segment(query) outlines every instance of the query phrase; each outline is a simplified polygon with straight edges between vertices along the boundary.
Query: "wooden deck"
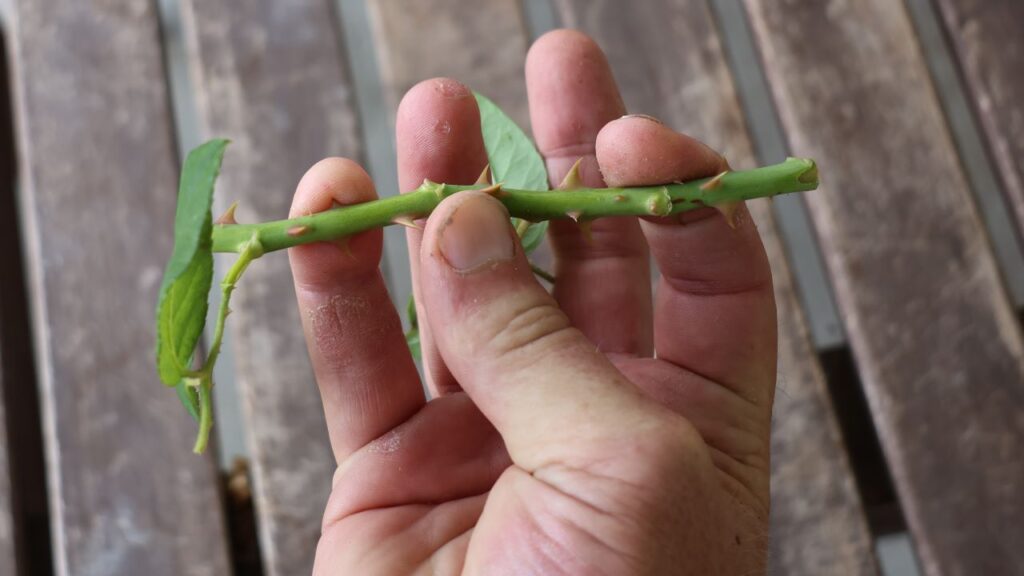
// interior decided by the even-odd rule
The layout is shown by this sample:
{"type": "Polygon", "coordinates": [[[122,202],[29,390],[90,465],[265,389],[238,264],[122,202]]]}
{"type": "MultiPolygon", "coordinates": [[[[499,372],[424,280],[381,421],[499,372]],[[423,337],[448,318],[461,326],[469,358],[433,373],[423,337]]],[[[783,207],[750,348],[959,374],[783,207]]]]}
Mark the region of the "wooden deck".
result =
{"type": "MultiPolygon", "coordinates": [[[[201,136],[226,136],[235,142],[224,166],[217,197],[240,200],[239,219],[254,221],[286,215],[295,182],[312,163],[327,155],[348,156],[373,167],[381,195],[394,194],[389,134],[395,108],[404,91],[424,77],[453,76],[488,93],[525,127],[528,123],[523,67],[526,49],[546,24],[583,29],[605,49],[630,111],[649,113],[721,150],[738,169],[777,160],[761,127],[769,124],[786,152],[818,159],[824,185],[801,201],[751,204],[773,266],[780,321],[779,382],[773,426],[771,574],[880,574],[876,538],[906,530],[924,575],[1010,574],[1024,564],[1024,338],[1021,334],[1021,253],[1024,217],[1024,5],[1016,0],[744,1],[742,11],[722,0],[476,0],[339,0],[263,1],[175,0],[13,0],[3,30],[9,70],[0,70],[9,113],[0,122],[0,255],[0,575],[308,575],[335,464],[299,323],[287,258],[270,256],[253,268],[235,298],[228,346],[244,422],[217,429],[243,445],[250,475],[228,483],[222,460],[189,452],[194,424],[160,385],[152,368],[152,313],[163,263],[169,252],[181,148],[201,136]],[[762,100],[751,101],[750,70],[738,68],[737,42],[751,43],[758,59],[752,71],[767,84],[762,100]],[[927,11],[941,28],[941,46],[924,42],[917,13],[927,11]],[[842,323],[827,351],[815,327],[829,313],[842,323]],[[942,88],[951,83],[967,97],[967,115],[956,116],[942,88]],[[956,75],[942,79],[930,64],[941,47],[956,75]],[[974,151],[956,126],[978,127],[974,151]],[[795,222],[805,215],[815,241],[807,243],[795,222]],[[991,189],[981,189],[975,171],[990,168],[991,189]],[[852,367],[828,361],[832,354],[852,356],[852,367]]],[[[396,302],[404,302],[410,290],[403,240],[389,234],[384,269],[396,302]]]]}

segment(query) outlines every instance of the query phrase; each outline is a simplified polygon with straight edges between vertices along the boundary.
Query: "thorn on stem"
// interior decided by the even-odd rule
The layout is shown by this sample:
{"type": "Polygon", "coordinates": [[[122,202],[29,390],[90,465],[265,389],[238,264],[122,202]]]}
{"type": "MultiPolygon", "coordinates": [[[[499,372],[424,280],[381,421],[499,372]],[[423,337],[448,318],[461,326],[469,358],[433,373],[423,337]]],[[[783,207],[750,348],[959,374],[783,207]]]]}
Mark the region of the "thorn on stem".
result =
{"type": "Polygon", "coordinates": [[[619,202],[619,203],[623,202],[627,200],[626,196],[622,194],[618,194],[613,197],[613,198],[615,202],[619,202]]]}
{"type": "Polygon", "coordinates": [[[233,225],[238,223],[235,218],[235,212],[238,205],[238,201],[234,201],[228,208],[214,223],[218,225],[233,225]]]}
{"type": "Polygon", "coordinates": [[[556,189],[561,190],[570,190],[577,189],[582,187],[582,181],[579,172],[581,163],[583,159],[582,157],[575,162],[556,189]]]}
{"type": "Polygon", "coordinates": [[[503,196],[502,185],[501,183],[495,183],[486,187],[479,190],[479,191],[490,195],[496,198],[503,196]]]}
{"type": "Polygon", "coordinates": [[[411,215],[401,215],[392,219],[392,223],[403,226],[407,228],[418,230],[422,230],[422,227],[416,223],[413,219],[411,215]]]}
{"type": "Polygon", "coordinates": [[[720,187],[722,179],[729,171],[727,170],[718,174],[700,186],[700,191],[707,191],[714,190],[720,187]]]}
{"type": "Polygon", "coordinates": [[[721,213],[730,227],[734,229],[736,228],[737,222],[736,216],[741,203],[740,201],[730,201],[713,205],[712,207],[721,213]]]}
{"type": "Polygon", "coordinates": [[[571,211],[566,213],[566,215],[574,221],[574,222],[579,223],[582,216],[582,212],[580,211],[571,211]]]}
{"type": "Polygon", "coordinates": [[[287,235],[293,237],[298,237],[307,233],[312,229],[306,225],[300,225],[298,226],[293,226],[287,230],[287,235]]]}
{"type": "Polygon", "coordinates": [[[476,181],[475,184],[478,185],[492,184],[491,178],[490,165],[486,165],[476,181]]]}

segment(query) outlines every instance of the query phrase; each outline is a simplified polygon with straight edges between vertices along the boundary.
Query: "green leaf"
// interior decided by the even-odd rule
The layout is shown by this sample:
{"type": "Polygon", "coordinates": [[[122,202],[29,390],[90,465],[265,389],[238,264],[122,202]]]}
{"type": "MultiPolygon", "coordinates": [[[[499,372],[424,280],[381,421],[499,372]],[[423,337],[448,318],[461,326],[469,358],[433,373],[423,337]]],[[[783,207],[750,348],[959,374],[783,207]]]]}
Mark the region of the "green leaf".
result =
{"type": "Polygon", "coordinates": [[[418,328],[418,320],[416,307],[414,295],[410,294],[407,304],[407,310],[406,310],[409,323],[411,329],[415,329],[418,328]]]}
{"type": "Polygon", "coordinates": [[[200,400],[199,395],[195,388],[188,385],[186,381],[182,379],[176,387],[178,396],[182,403],[186,408],[191,416],[198,422],[200,418],[200,400]]]}
{"type": "Polygon", "coordinates": [[[405,335],[407,345],[413,358],[418,360],[421,359],[421,355],[420,338],[418,328],[411,328],[405,335]]]}
{"type": "Polygon", "coordinates": [[[418,320],[414,296],[410,295],[407,303],[407,307],[406,311],[409,322],[410,329],[405,333],[406,342],[412,356],[417,360],[421,358],[420,340],[418,328],[418,320]]]}
{"type": "Polygon", "coordinates": [[[548,221],[541,221],[543,222],[534,223],[530,225],[522,236],[521,240],[524,251],[527,255],[532,254],[539,246],[543,240],[548,227],[548,221]]]}
{"type": "Polygon", "coordinates": [[[160,290],[156,314],[157,336],[156,359],[160,379],[168,386],[175,386],[190,372],[192,354],[203,331],[208,304],[208,298],[213,276],[213,259],[211,247],[212,221],[211,207],[214,186],[228,140],[216,139],[199,146],[188,155],[182,169],[174,233],[175,240],[172,255],[166,267],[160,290]]]}
{"type": "MultiPolygon", "coordinates": [[[[533,190],[548,190],[548,177],[543,159],[530,139],[511,118],[506,115],[496,104],[481,94],[474,92],[480,112],[483,137],[492,175],[493,181],[510,188],[533,190]]],[[[546,222],[530,224],[521,236],[524,251],[529,255],[539,246],[545,235],[547,226],[546,222]]]]}
{"type": "Polygon", "coordinates": [[[543,159],[528,136],[493,102],[481,94],[474,92],[479,108],[483,138],[494,182],[500,183],[509,188],[533,190],[548,190],[548,178],[543,159]]]}

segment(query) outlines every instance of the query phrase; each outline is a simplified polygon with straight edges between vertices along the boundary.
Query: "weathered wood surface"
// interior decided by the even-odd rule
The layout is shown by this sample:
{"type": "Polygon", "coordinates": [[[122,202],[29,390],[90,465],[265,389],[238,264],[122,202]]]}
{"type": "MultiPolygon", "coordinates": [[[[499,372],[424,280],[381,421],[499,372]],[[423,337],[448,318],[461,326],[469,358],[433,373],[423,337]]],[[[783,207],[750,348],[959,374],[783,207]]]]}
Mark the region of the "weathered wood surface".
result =
{"type": "Polygon", "coordinates": [[[37,357],[40,370],[55,558],[58,574],[109,575],[218,575],[228,573],[221,503],[212,459],[190,453],[196,425],[183,411],[175,394],[159,382],[153,364],[153,312],[163,264],[170,254],[177,182],[177,163],[155,4],[146,0],[119,0],[89,4],[73,0],[20,0],[15,3],[14,48],[26,230],[37,357]]]}
{"type": "MultiPolygon", "coordinates": [[[[771,574],[877,574],[877,568],[863,511],[822,374],[798,304],[769,203],[760,200],[749,205],[757,222],[772,264],[779,319],[779,376],[773,420],[771,533],[769,537],[771,574]]],[[[607,52],[629,110],[654,115],[681,131],[697,137],[723,153],[735,168],[750,168],[755,164],[750,140],[709,7],[705,0],[662,0],[634,4],[629,11],[613,0],[556,0],[564,24],[589,33],[607,52]]]]}
{"type": "MultiPolygon", "coordinates": [[[[231,138],[218,191],[220,208],[239,200],[238,220],[252,222],[286,217],[297,182],[308,168],[327,155],[361,159],[349,81],[332,0],[299,0],[292,2],[236,2],[228,0],[189,0],[183,3],[184,22],[205,134],[231,138]]],[[[231,344],[235,352],[236,378],[245,406],[261,544],[266,572],[272,576],[310,573],[335,464],[328,440],[322,406],[302,333],[287,255],[270,254],[251,267],[232,301],[231,344]]]]}
{"type": "Polygon", "coordinates": [[[1024,238],[1024,3],[1019,0],[936,0],[953,45],[990,149],[996,160],[1006,193],[1012,204],[1020,235],[1024,238]]]}
{"type": "Polygon", "coordinates": [[[438,76],[453,77],[492,99],[522,127],[528,131],[529,119],[523,73],[527,39],[520,6],[516,0],[486,0],[474,2],[471,10],[461,0],[426,0],[414,2],[399,0],[370,0],[368,10],[374,30],[384,92],[395,109],[405,92],[419,81],[438,76]]]}
{"type": "MultiPolygon", "coordinates": [[[[19,527],[16,517],[25,518],[26,498],[17,499],[13,494],[17,481],[13,478],[16,458],[9,440],[9,430],[19,430],[11,416],[16,410],[11,409],[20,398],[15,392],[17,383],[25,382],[24,367],[31,363],[31,358],[24,357],[25,343],[32,336],[24,332],[25,324],[12,321],[10,310],[24,309],[22,266],[16,196],[16,160],[14,150],[12,121],[0,114],[0,192],[0,575],[24,574],[26,562],[19,544],[24,543],[24,533],[14,533],[19,527]],[[15,572],[19,564],[23,567],[21,572],[15,572]]],[[[10,85],[7,62],[7,34],[0,31],[0,110],[10,111],[10,85]]],[[[21,314],[17,320],[24,320],[25,315],[21,314]]]]}
{"type": "Polygon", "coordinates": [[[1024,565],[1024,523],[1020,523],[1024,497],[1018,486],[1024,475],[1024,354],[1019,325],[1008,302],[904,6],[888,0],[830,3],[802,0],[785,3],[746,0],[783,125],[794,152],[819,159],[824,189],[806,196],[832,276],[850,340],[889,465],[926,574],[998,574],[1024,565]]]}
{"type": "Polygon", "coordinates": [[[0,575],[12,575],[16,574],[15,542],[13,512],[13,500],[11,490],[11,475],[8,454],[8,444],[5,408],[5,386],[10,385],[3,370],[3,347],[0,341],[0,575]]]}

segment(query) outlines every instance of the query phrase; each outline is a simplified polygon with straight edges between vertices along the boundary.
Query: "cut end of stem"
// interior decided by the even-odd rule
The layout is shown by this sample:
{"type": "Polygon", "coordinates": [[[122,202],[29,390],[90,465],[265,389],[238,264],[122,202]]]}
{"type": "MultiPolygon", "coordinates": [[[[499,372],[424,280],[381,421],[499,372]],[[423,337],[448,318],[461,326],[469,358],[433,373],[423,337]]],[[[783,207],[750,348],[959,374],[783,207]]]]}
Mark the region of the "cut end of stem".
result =
{"type": "Polygon", "coordinates": [[[817,166],[813,159],[800,159],[808,164],[808,168],[799,174],[797,178],[798,181],[805,184],[819,185],[819,174],[817,166]]]}

